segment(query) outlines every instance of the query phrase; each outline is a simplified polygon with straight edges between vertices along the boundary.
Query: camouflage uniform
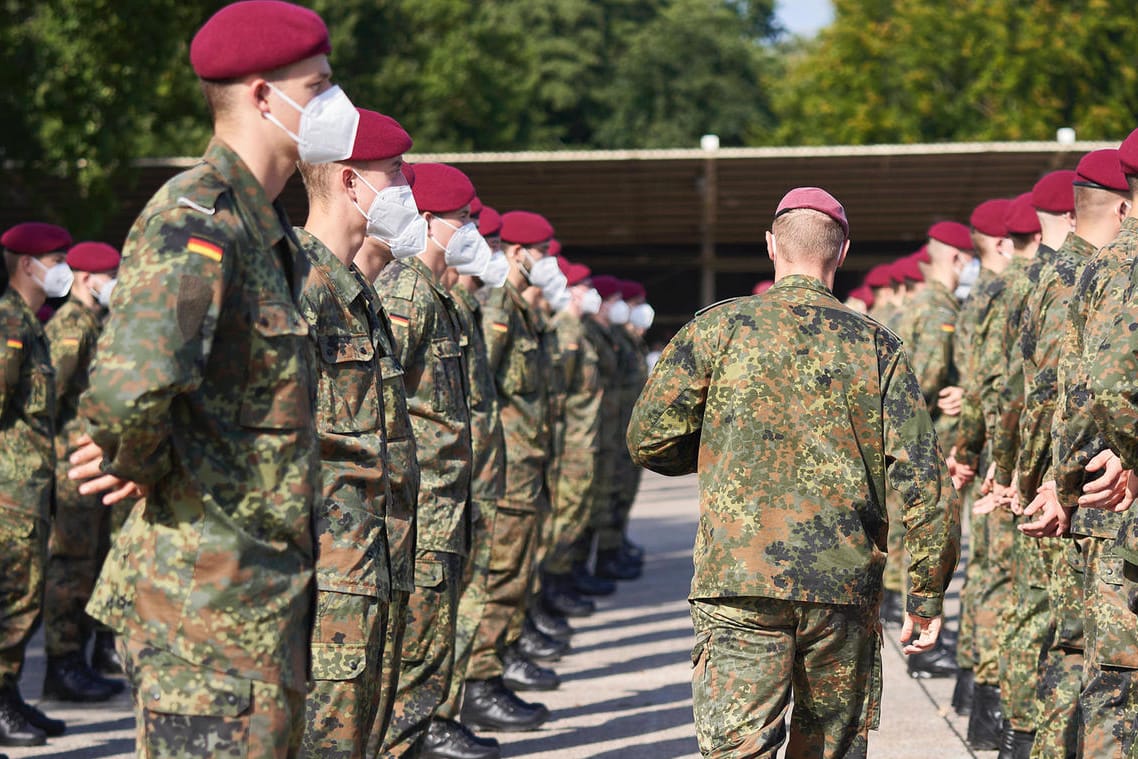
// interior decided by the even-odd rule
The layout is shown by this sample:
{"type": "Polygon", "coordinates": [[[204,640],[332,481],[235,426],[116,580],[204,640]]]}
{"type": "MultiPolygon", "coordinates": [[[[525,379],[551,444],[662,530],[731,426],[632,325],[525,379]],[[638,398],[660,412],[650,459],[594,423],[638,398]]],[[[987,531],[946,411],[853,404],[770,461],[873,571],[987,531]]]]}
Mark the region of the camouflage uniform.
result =
{"type": "Polygon", "coordinates": [[[296,307],[309,268],[281,208],[271,203],[251,172],[227,145],[215,138],[200,164],[171,179],[151,200],[134,225],[124,249],[113,310],[98,344],[98,358],[79,409],[105,456],[105,470],[151,488],[118,534],[87,610],[124,636],[137,705],[140,755],[204,756],[215,743],[245,741],[250,756],[282,756],[297,752],[303,727],[314,560],[312,517],[320,483],[318,444],[313,416],[315,393],[314,359],[309,327],[296,307]]]}
{"type": "Polygon", "coordinates": [[[513,644],[520,635],[535,557],[540,515],[550,508],[545,484],[546,464],[551,448],[548,389],[544,382],[550,358],[545,355],[536,314],[512,284],[507,282],[503,287],[487,291],[483,305],[483,325],[489,369],[495,379],[506,450],[505,489],[495,522],[487,585],[487,603],[477,631],[467,675],[468,679],[485,680],[502,674],[499,651],[513,644]]]}
{"type": "MultiPolygon", "coordinates": [[[[1131,266],[1138,247],[1138,219],[1126,218],[1118,236],[1085,264],[1070,300],[1064,356],[1059,369],[1060,396],[1053,426],[1053,454],[1059,502],[1067,506],[1075,505],[1087,478],[1084,468],[1089,459],[1110,445],[1103,432],[1123,428],[1125,417],[1110,417],[1124,395],[1123,374],[1109,372],[1111,366],[1127,361],[1127,346],[1129,323],[1123,315],[1122,298],[1130,283],[1131,266]]],[[[1085,658],[1082,689],[1079,700],[1084,734],[1084,751],[1087,756],[1115,756],[1119,748],[1129,753],[1138,719],[1138,698],[1132,695],[1138,662],[1138,620],[1128,607],[1122,590],[1123,558],[1114,552],[1114,542],[1122,523],[1121,515],[1097,509],[1075,508],[1071,520],[1070,533],[1078,538],[1083,557],[1085,658]]]]}
{"type": "Polygon", "coordinates": [[[323,489],[315,514],[316,538],[316,610],[311,641],[312,683],[307,696],[307,723],[302,754],[314,757],[362,758],[377,709],[391,578],[384,518],[388,496],[385,429],[380,362],[384,345],[374,337],[385,328],[375,320],[372,288],[354,267],[347,267],[319,240],[302,228],[295,231],[312,268],[300,302],[301,312],[315,332],[319,352],[316,422],[320,439],[323,489]]]}
{"type": "Polygon", "coordinates": [[[573,570],[576,559],[575,548],[581,541],[589,524],[589,491],[593,486],[596,469],[601,421],[601,405],[603,390],[598,366],[599,360],[597,348],[590,340],[585,320],[566,310],[558,314],[553,320],[560,348],[566,393],[563,416],[558,420],[556,438],[560,464],[555,486],[555,498],[553,540],[544,566],[550,575],[565,575],[573,570]]]}
{"type": "Polygon", "coordinates": [[[415,587],[407,606],[401,668],[392,725],[384,739],[383,754],[389,756],[413,755],[437,707],[447,698],[454,672],[454,643],[457,608],[461,592],[463,559],[468,553],[470,527],[471,445],[465,364],[461,346],[461,324],[453,300],[429,268],[417,257],[392,262],[380,274],[375,285],[387,308],[404,377],[410,415],[421,469],[416,529],[415,587]]]}
{"type": "MultiPolygon", "coordinates": [[[[555,326],[550,315],[540,308],[536,307],[533,311],[542,346],[541,354],[549,358],[543,365],[543,383],[547,389],[548,409],[546,418],[549,434],[549,451],[545,468],[545,486],[548,502],[548,510],[539,514],[539,525],[538,540],[535,552],[535,568],[544,568],[546,556],[552,541],[558,507],[556,500],[556,484],[560,475],[563,451],[560,447],[560,431],[566,398],[565,360],[555,326]]],[[[534,598],[539,597],[542,584],[541,571],[534,571],[531,581],[531,590],[534,598]]]]}
{"type": "Polygon", "coordinates": [[[463,686],[476,634],[487,602],[487,582],[497,506],[504,493],[505,479],[505,444],[493,376],[488,368],[481,305],[471,293],[460,284],[451,289],[462,326],[467,369],[473,457],[471,490],[474,513],[470,554],[464,568],[464,587],[458,608],[455,649],[455,672],[446,701],[436,711],[438,717],[457,720],[463,686]]]}
{"type": "MultiPolygon", "coordinates": [[[[607,529],[603,529],[598,536],[598,550],[615,550],[622,546],[631,507],[639,488],[642,470],[628,457],[626,446],[620,446],[614,476],[612,521],[607,529]]],[[[613,330],[615,343],[619,346],[621,379],[620,384],[620,429],[626,429],[635,403],[646,381],[647,367],[643,342],[633,337],[625,326],[615,326],[613,330]]]]}
{"type": "Polygon", "coordinates": [[[69,455],[82,431],[78,410],[79,398],[88,385],[88,374],[101,326],[101,315],[72,297],[53,316],[46,326],[56,378],[57,414],[55,506],[48,549],[44,596],[45,653],[50,657],[59,657],[83,651],[92,628],[91,622],[84,609],[93,589],[110,536],[111,514],[98,495],[83,496],[78,493],[78,485],[68,479],[69,455]]]}
{"type": "MultiPolygon", "coordinates": [[[[592,318],[586,318],[585,323],[585,333],[597,350],[599,383],[601,387],[600,424],[594,481],[588,495],[591,532],[600,531],[609,525],[612,511],[612,498],[618,458],[624,455],[626,426],[620,425],[622,376],[620,370],[620,355],[611,330],[592,318]]],[[[592,546],[585,545],[584,555],[578,554],[578,560],[585,560],[592,546]]]]}
{"type": "Polygon", "coordinates": [[[54,375],[47,337],[35,314],[13,288],[0,295],[0,319],[4,327],[4,342],[0,344],[0,366],[3,382],[0,386],[0,440],[5,454],[0,458],[0,537],[5,565],[0,575],[0,688],[15,687],[20,677],[26,646],[37,624],[42,607],[48,528],[56,461],[54,445],[56,393],[54,375]]]}
{"type": "Polygon", "coordinates": [[[627,443],[636,461],[667,476],[699,471],[701,496],[691,592],[695,628],[693,699],[701,751],[708,756],[773,756],[784,736],[783,718],[792,691],[791,755],[865,756],[868,729],[876,728],[880,688],[880,626],[876,619],[888,525],[884,497],[887,478],[903,496],[911,565],[908,611],[925,617],[938,616],[959,551],[959,505],[918,386],[897,336],[841,305],[819,280],[799,275],[782,278],[762,297],[737,299],[701,312],[667,346],[634,410],[627,443]]]}

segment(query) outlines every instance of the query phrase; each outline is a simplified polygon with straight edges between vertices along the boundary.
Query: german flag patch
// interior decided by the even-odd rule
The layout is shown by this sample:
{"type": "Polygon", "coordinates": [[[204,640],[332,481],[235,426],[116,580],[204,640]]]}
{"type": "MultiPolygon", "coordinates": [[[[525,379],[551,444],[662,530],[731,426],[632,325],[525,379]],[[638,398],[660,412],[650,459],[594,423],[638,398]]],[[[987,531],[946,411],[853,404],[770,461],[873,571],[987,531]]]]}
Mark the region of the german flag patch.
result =
{"type": "Polygon", "coordinates": [[[8,348],[19,350],[22,350],[24,346],[22,341],[18,339],[12,338],[8,338],[6,342],[8,348]]]}
{"type": "Polygon", "coordinates": [[[390,322],[394,325],[402,327],[409,327],[409,318],[404,316],[399,315],[392,313],[388,314],[390,322]]]}
{"type": "Polygon", "coordinates": [[[503,322],[496,322],[492,322],[491,327],[495,332],[504,333],[508,332],[508,324],[503,322]]]}
{"type": "Polygon", "coordinates": [[[81,341],[77,338],[62,338],[59,342],[63,345],[73,347],[78,347],[81,341]]]}
{"type": "Polygon", "coordinates": [[[955,325],[950,323],[943,323],[940,328],[942,332],[949,333],[955,333],[955,325]]]}
{"type": "Polygon", "coordinates": [[[215,244],[206,240],[195,237],[190,237],[187,243],[187,250],[196,254],[201,255],[213,261],[218,262],[222,261],[223,253],[222,248],[215,244]]]}

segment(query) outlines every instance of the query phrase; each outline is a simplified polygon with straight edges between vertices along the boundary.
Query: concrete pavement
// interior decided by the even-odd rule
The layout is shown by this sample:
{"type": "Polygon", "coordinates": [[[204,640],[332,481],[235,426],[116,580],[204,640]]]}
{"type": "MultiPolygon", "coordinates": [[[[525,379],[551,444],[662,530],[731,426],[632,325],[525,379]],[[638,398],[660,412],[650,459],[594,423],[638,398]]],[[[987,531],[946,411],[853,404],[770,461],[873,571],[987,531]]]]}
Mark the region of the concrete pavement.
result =
{"type": "MultiPolygon", "coordinates": [[[[575,622],[574,651],[554,666],[564,681],[559,691],[522,696],[548,704],[555,716],[540,732],[498,735],[505,757],[664,759],[699,757],[692,724],[689,681],[692,632],[685,598],[691,576],[691,551],[697,518],[696,484],[693,477],[671,479],[647,474],[633,516],[632,536],[648,551],[643,578],[621,585],[615,596],[599,599],[597,615],[575,622]]],[[[880,732],[871,733],[869,756],[878,759],[909,759],[919,757],[995,759],[995,752],[971,752],[964,743],[967,720],[956,716],[949,705],[954,680],[910,680],[898,642],[898,628],[885,631],[883,708],[880,732]]],[[[6,749],[11,757],[49,756],[70,759],[100,759],[133,755],[133,718],[125,695],[112,703],[88,708],[49,703],[42,705],[50,715],[69,720],[69,734],[38,749],[6,749]]],[[[23,692],[30,700],[38,700],[43,668],[42,639],[37,638],[23,680],[23,692]]],[[[960,573],[950,589],[949,611],[957,611],[960,573]]]]}

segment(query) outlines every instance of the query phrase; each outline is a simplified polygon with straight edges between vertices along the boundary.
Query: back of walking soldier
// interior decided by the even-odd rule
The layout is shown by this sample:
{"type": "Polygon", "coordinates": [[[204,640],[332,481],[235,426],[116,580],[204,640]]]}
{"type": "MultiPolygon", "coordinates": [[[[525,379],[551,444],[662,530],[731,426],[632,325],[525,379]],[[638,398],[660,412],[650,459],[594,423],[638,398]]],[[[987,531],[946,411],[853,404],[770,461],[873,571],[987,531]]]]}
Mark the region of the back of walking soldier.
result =
{"type": "MultiPolygon", "coordinates": [[[[46,325],[56,375],[57,403],[56,449],[57,457],[55,506],[46,575],[44,624],[47,665],[43,692],[46,699],[88,702],[105,701],[124,690],[122,682],[103,678],[87,662],[85,650],[93,626],[85,611],[110,539],[112,511],[101,504],[98,497],[80,495],[76,484],[67,478],[68,456],[82,434],[82,422],[78,415],[79,399],[88,386],[88,377],[121,258],[117,249],[104,243],[86,242],[71,247],[66,260],[75,275],[69,298],[46,325]]],[[[94,657],[106,659],[108,644],[113,651],[113,635],[103,632],[97,635],[94,657]]]]}
{"type": "Polygon", "coordinates": [[[11,228],[0,237],[9,287],[0,297],[0,317],[4,332],[0,350],[0,442],[5,453],[0,462],[0,536],[4,565],[0,571],[0,746],[34,746],[63,733],[65,723],[50,719],[24,701],[18,688],[27,646],[42,613],[45,569],[55,475],[56,385],[47,336],[35,314],[49,297],[66,297],[73,278],[64,260],[72,238],[62,227],[30,221],[11,228]]]}
{"type": "Polygon", "coordinates": [[[635,460],[665,475],[699,473],[700,525],[694,551],[695,570],[690,595],[696,639],[693,651],[693,707],[701,752],[708,757],[774,756],[784,742],[786,706],[792,697],[789,756],[865,756],[869,730],[878,727],[881,630],[878,619],[887,525],[884,500],[887,479],[903,496],[907,548],[912,557],[903,644],[919,629],[919,641],[905,647],[906,654],[930,649],[938,639],[944,593],[959,555],[959,505],[919,388],[897,336],[840,304],[829,290],[849,248],[849,228],[842,205],[820,188],[797,188],[782,199],[767,237],[768,253],[775,263],[776,285],[763,296],[735,299],[706,309],[680,331],[664,351],[635,407],[627,441],[635,460]]]}

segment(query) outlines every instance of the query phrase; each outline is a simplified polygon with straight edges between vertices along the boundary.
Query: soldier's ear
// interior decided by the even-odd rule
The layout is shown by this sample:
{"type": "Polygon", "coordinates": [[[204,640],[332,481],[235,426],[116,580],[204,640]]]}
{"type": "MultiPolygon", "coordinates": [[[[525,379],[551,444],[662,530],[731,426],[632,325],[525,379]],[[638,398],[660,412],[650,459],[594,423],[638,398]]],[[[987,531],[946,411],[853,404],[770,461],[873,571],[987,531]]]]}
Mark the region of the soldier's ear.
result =
{"type": "Polygon", "coordinates": [[[768,230],[765,234],[768,258],[773,261],[776,259],[776,245],[774,236],[772,232],[768,230]]]}
{"type": "Polygon", "coordinates": [[[842,245],[841,252],[837,260],[835,268],[839,268],[843,265],[849,250],[851,241],[848,237],[842,245]]]}

